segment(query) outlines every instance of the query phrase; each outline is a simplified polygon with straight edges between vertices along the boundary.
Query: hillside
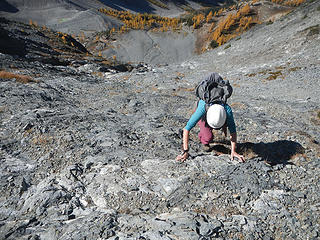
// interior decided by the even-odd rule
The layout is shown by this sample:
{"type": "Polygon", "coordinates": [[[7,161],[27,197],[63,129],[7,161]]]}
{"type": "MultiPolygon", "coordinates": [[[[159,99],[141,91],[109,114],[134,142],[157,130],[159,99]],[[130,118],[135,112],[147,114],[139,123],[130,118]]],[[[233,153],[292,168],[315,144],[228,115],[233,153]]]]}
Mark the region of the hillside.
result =
{"type": "Polygon", "coordinates": [[[102,56],[110,60],[115,59],[124,62],[159,64],[169,64],[183,61],[193,56],[225,43],[255,25],[267,22],[271,23],[276,19],[292,11],[295,5],[289,2],[296,2],[300,4],[303,0],[278,0],[257,2],[253,1],[234,3],[230,1],[221,2],[203,1],[150,1],[142,0],[133,2],[127,1],[35,1],[9,0],[4,3],[0,3],[0,15],[9,19],[23,22],[30,25],[51,29],[70,35],[86,47],[89,52],[97,56],[102,56]]]}
{"type": "Polygon", "coordinates": [[[183,14],[187,11],[193,11],[207,7],[214,7],[224,2],[203,0],[197,1],[159,1],[155,0],[151,1],[144,0],[134,1],[100,1],[96,0],[84,1],[59,1],[33,0],[29,1],[17,0],[8,0],[0,3],[0,16],[27,24],[52,29],[72,36],[86,46],[90,52],[97,56],[102,55],[107,58],[111,59],[114,57],[119,60],[125,62],[145,62],[155,64],[159,63],[163,64],[181,61],[189,57],[194,55],[194,47],[196,39],[189,30],[174,34],[161,34],[155,35],[147,31],[139,32],[133,31],[126,34],[122,34],[114,33],[110,38],[110,31],[121,29],[126,24],[115,17],[103,13],[98,9],[107,9],[117,11],[125,11],[135,14],[146,13],[151,15],[167,17],[177,17],[183,14]]]}
{"type": "Polygon", "coordinates": [[[208,6],[215,6],[220,2],[203,0],[197,1],[180,1],[173,0],[164,2],[155,0],[151,1],[143,0],[133,1],[120,0],[105,1],[91,0],[87,1],[81,0],[62,1],[56,0],[40,0],[42,1],[34,0],[25,1],[23,0],[7,0],[0,3],[0,16],[4,16],[10,19],[27,23],[30,21],[36,22],[40,26],[44,25],[55,30],[71,34],[78,34],[83,31],[86,34],[90,34],[97,31],[104,31],[112,28],[113,27],[117,27],[122,24],[113,18],[103,15],[98,12],[98,8],[108,8],[120,11],[129,11],[137,13],[147,13],[165,16],[176,16],[185,12],[184,8],[195,9],[199,9],[205,4],[208,6]]]}
{"type": "Polygon", "coordinates": [[[318,239],[320,235],[320,143],[319,127],[320,121],[319,94],[320,64],[320,0],[305,3],[285,14],[268,21],[269,15],[265,14],[266,22],[255,25],[226,44],[172,64],[121,63],[90,54],[85,46],[72,37],[46,28],[0,19],[0,239],[146,239],[157,240],[180,239],[318,239]],[[237,150],[247,158],[245,164],[230,160],[229,137],[224,138],[219,130],[215,132],[215,143],[211,152],[203,152],[198,137],[198,126],[191,131],[190,157],[184,164],[174,161],[181,148],[181,131],[191,115],[196,98],[194,92],[195,85],[213,70],[232,83],[234,93],[227,103],[232,107],[238,134],[237,150]]]}
{"type": "Polygon", "coordinates": [[[204,8],[200,10],[188,12],[177,18],[169,18],[146,14],[133,14],[129,12],[110,10],[103,8],[98,10],[106,15],[114,17],[122,21],[123,25],[119,28],[114,28],[109,31],[97,34],[82,41],[90,51],[108,57],[112,56],[117,59],[124,62],[142,62],[154,64],[167,64],[180,62],[193,56],[199,54],[226,43],[232,39],[236,38],[255,25],[264,23],[271,24],[277,19],[293,11],[294,7],[287,4],[277,4],[269,1],[259,2],[253,2],[235,4],[226,8],[222,7],[216,8],[204,8]]]}

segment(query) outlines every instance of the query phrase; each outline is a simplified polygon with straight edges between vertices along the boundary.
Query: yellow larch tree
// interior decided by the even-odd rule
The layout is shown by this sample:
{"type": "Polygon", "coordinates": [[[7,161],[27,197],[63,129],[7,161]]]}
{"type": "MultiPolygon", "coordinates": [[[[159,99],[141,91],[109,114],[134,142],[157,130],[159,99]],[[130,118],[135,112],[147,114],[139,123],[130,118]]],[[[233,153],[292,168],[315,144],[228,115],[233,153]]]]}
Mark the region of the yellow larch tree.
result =
{"type": "Polygon", "coordinates": [[[212,11],[210,11],[206,18],[206,20],[207,24],[210,20],[211,22],[211,20],[213,16],[213,15],[212,11]]]}

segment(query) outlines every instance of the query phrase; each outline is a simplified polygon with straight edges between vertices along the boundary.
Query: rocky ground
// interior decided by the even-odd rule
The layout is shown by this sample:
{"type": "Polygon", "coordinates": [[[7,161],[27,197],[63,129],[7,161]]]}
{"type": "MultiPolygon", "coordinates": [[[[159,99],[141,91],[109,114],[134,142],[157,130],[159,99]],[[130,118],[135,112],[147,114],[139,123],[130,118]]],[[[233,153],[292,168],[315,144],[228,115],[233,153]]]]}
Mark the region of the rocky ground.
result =
{"type": "Polygon", "coordinates": [[[36,49],[52,50],[51,45],[43,46],[47,38],[36,38],[38,31],[30,29],[26,35],[15,30],[21,26],[2,21],[2,35],[24,44],[25,53],[18,56],[12,52],[0,55],[2,70],[30,76],[32,80],[22,83],[16,78],[1,78],[0,85],[1,146],[0,159],[0,239],[220,239],[319,239],[320,212],[319,105],[320,52],[319,17],[320,1],[312,1],[271,24],[258,25],[245,34],[226,45],[178,64],[156,65],[138,64],[116,68],[112,64],[106,65],[97,59],[84,57],[73,59],[81,54],[62,55],[69,61],[43,61],[36,49]],[[194,86],[211,71],[217,71],[234,86],[234,93],[229,102],[233,109],[239,137],[238,150],[246,156],[247,162],[230,161],[228,139],[222,138],[220,131],[215,134],[217,144],[210,153],[203,152],[197,137],[198,128],[191,131],[191,157],[184,164],[174,161],[180,150],[181,143],[180,132],[190,116],[195,99],[194,86]]]}

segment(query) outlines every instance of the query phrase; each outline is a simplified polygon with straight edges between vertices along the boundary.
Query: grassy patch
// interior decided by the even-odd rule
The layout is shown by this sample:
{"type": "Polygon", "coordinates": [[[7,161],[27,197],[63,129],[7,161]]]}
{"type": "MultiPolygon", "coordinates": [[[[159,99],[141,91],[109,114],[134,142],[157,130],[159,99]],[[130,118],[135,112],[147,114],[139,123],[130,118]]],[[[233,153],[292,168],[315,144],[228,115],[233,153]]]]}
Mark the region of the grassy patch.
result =
{"type": "Polygon", "coordinates": [[[246,76],[251,77],[257,76],[256,75],[256,73],[249,73],[251,74],[246,74],[246,76]]]}
{"type": "Polygon", "coordinates": [[[123,80],[125,81],[129,80],[130,76],[131,75],[125,75],[127,76],[123,76],[123,80]]]}
{"type": "Polygon", "coordinates": [[[104,73],[100,72],[93,72],[92,75],[95,76],[102,78],[104,77],[104,73]]]}
{"type": "Polygon", "coordinates": [[[257,73],[246,74],[248,75],[245,75],[249,77],[253,77],[257,74],[268,75],[266,74],[270,75],[265,79],[268,80],[274,80],[278,78],[279,77],[283,77],[282,69],[283,71],[284,67],[282,66],[278,66],[280,67],[275,67],[276,71],[273,71],[270,69],[263,70],[257,73]]]}
{"type": "Polygon", "coordinates": [[[196,91],[195,90],[195,88],[189,88],[179,87],[176,91],[190,92],[196,91]]]}
{"type": "Polygon", "coordinates": [[[14,79],[18,82],[26,84],[27,83],[34,82],[38,82],[29,76],[19,74],[15,74],[10,72],[4,71],[0,71],[0,78],[5,79],[14,79]]]}
{"type": "Polygon", "coordinates": [[[113,64],[112,63],[112,62],[108,60],[103,60],[101,63],[108,66],[113,64]]]}
{"type": "Polygon", "coordinates": [[[53,139],[52,137],[45,135],[37,135],[39,136],[35,136],[32,140],[32,143],[35,145],[47,145],[51,143],[52,143],[53,139]]]}
{"type": "Polygon", "coordinates": [[[245,104],[238,102],[233,102],[232,104],[231,102],[231,107],[235,109],[237,108],[240,109],[246,109],[247,108],[245,104]]]}
{"type": "Polygon", "coordinates": [[[277,71],[273,72],[269,72],[269,77],[266,78],[266,80],[274,80],[281,76],[283,76],[282,72],[280,71],[277,71]]]}
{"type": "Polygon", "coordinates": [[[282,70],[286,68],[282,66],[278,66],[276,67],[275,68],[275,69],[280,70],[282,70]]]}
{"type": "Polygon", "coordinates": [[[180,80],[184,78],[185,76],[185,74],[178,72],[176,74],[175,80],[180,80]]]}
{"type": "Polygon", "coordinates": [[[293,67],[288,70],[289,72],[293,72],[298,70],[302,68],[300,67],[293,67]]]}
{"type": "Polygon", "coordinates": [[[263,74],[264,75],[270,72],[272,70],[268,69],[266,70],[264,70],[257,73],[259,74],[263,74]]]}
{"type": "Polygon", "coordinates": [[[152,86],[151,88],[152,89],[150,90],[155,92],[159,90],[156,86],[152,86]]]}

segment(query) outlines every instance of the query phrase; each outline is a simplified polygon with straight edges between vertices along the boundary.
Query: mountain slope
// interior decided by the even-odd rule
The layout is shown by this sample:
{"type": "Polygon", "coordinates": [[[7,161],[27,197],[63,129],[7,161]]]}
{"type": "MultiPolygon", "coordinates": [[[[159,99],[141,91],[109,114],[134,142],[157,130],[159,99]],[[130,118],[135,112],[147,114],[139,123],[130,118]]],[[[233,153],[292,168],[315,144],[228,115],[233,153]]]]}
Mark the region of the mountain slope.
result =
{"type": "Polygon", "coordinates": [[[217,28],[221,28],[220,24],[234,13],[239,13],[246,3],[240,3],[227,9],[215,10],[211,8],[198,13],[191,12],[183,17],[183,23],[176,18],[161,18],[155,15],[141,14],[133,14],[133,12],[153,13],[167,15],[178,15],[186,12],[186,9],[199,9],[204,4],[212,7],[221,3],[213,2],[209,5],[209,1],[168,1],[164,2],[154,1],[107,1],[34,1],[11,0],[1,4],[1,14],[7,18],[22,21],[26,23],[56,30],[69,34],[79,41],[92,53],[97,56],[102,55],[109,59],[116,59],[123,62],[144,62],[154,64],[168,64],[182,61],[211,48],[214,41],[220,44],[230,38],[240,34],[244,28],[248,28],[255,24],[266,21],[273,21],[292,10],[292,7],[285,7],[269,2],[250,3],[250,9],[246,16],[241,16],[231,28],[222,30],[228,34],[224,35],[220,33],[218,37],[213,37],[217,28]],[[130,14],[121,12],[131,10],[130,14]],[[212,14],[209,20],[209,10],[212,14]],[[199,21],[201,16],[203,20],[199,21]]]}
{"type": "Polygon", "coordinates": [[[82,0],[78,1],[60,1],[56,0],[52,1],[44,0],[41,1],[35,0],[26,1],[22,0],[7,0],[0,3],[0,16],[2,16],[10,19],[27,23],[31,20],[41,26],[44,25],[55,30],[65,32],[71,34],[78,34],[82,32],[89,34],[96,31],[104,31],[113,27],[118,28],[121,24],[120,22],[111,17],[108,17],[98,12],[97,10],[102,7],[108,7],[117,10],[129,10],[135,12],[144,12],[166,16],[171,15],[177,16],[185,11],[180,6],[190,6],[196,9],[201,7],[200,3],[202,2],[208,5],[216,6],[217,2],[212,3],[211,1],[168,1],[165,3],[161,3],[169,7],[163,8],[153,4],[152,1],[141,0],[132,2],[133,1],[100,1],[94,0],[86,1],[82,0]]]}
{"type": "MultiPolygon", "coordinates": [[[[68,65],[56,65],[26,58],[7,52],[0,55],[0,239],[152,239],[156,240],[179,239],[319,239],[320,200],[320,138],[318,129],[320,124],[319,93],[320,66],[319,57],[320,21],[319,17],[320,1],[314,1],[301,6],[282,18],[276,20],[271,24],[258,25],[229,43],[228,47],[222,46],[180,63],[160,66],[137,65],[130,71],[124,72],[103,68],[101,63],[77,58],[68,65]],[[176,163],[175,158],[181,151],[181,138],[179,130],[183,128],[191,115],[196,99],[194,92],[195,85],[213,70],[233,84],[234,92],[228,103],[232,108],[237,127],[238,141],[237,150],[247,158],[245,164],[229,160],[230,147],[229,142],[219,131],[215,132],[213,152],[203,152],[197,136],[198,128],[192,129],[190,136],[190,158],[184,163],[176,163]],[[18,75],[29,76],[32,80],[22,82],[18,75]],[[4,71],[16,74],[5,76],[4,71]]],[[[31,38],[35,46],[41,46],[44,39],[36,28],[26,28],[26,33],[21,32],[21,25],[7,22],[6,31],[15,35],[15,39],[31,38]]],[[[37,48],[26,48],[38,56],[37,48]]]]}

